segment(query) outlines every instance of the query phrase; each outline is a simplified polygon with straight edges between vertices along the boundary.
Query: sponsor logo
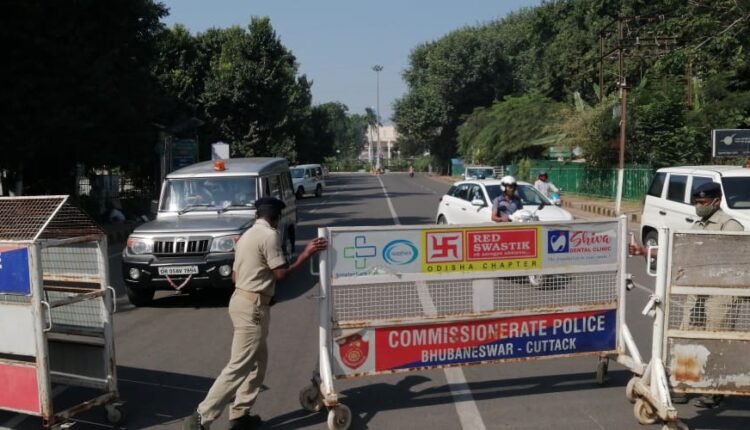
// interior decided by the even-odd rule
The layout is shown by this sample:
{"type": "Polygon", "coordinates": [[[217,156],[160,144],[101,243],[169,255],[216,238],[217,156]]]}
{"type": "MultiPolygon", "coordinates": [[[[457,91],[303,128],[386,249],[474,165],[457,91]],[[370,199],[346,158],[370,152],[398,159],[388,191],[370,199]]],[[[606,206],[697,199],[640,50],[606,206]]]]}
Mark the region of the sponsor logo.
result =
{"type": "Polygon", "coordinates": [[[353,259],[355,264],[355,269],[363,269],[367,267],[367,258],[372,258],[377,256],[377,246],[367,245],[367,241],[366,237],[362,235],[359,235],[355,237],[354,246],[346,247],[344,249],[344,258],[353,259]]]}
{"type": "Polygon", "coordinates": [[[537,254],[536,241],[537,243],[537,230],[533,229],[506,229],[502,230],[493,230],[467,231],[466,235],[468,259],[470,261],[483,260],[495,260],[525,258],[534,258],[537,254]]]}
{"type": "Polygon", "coordinates": [[[342,362],[351,369],[358,369],[367,359],[369,351],[369,342],[362,339],[361,335],[355,334],[344,339],[339,345],[339,352],[342,362]]]}
{"type": "Polygon", "coordinates": [[[395,265],[407,265],[415,261],[418,256],[418,249],[411,241],[405,240],[395,240],[390,242],[384,247],[382,252],[383,258],[388,264],[395,265]]]}
{"type": "Polygon", "coordinates": [[[548,253],[552,254],[559,253],[568,253],[570,245],[569,235],[569,231],[564,231],[557,230],[553,231],[548,231],[548,253]]]}
{"type": "Polygon", "coordinates": [[[426,233],[426,257],[427,263],[459,262],[463,260],[463,248],[462,237],[463,235],[461,231],[455,232],[430,232],[426,233]]]}

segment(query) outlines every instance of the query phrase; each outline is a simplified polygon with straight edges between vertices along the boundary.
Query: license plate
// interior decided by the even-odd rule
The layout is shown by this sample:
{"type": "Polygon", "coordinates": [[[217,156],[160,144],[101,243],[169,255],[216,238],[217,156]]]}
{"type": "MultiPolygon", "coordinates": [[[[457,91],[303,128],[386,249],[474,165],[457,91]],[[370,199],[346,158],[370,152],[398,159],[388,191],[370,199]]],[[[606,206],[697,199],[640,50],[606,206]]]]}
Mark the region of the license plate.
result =
{"type": "Polygon", "coordinates": [[[198,274],[199,272],[198,266],[173,266],[169,267],[159,267],[158,270],[159,275],[183,275],[198,274]]]}

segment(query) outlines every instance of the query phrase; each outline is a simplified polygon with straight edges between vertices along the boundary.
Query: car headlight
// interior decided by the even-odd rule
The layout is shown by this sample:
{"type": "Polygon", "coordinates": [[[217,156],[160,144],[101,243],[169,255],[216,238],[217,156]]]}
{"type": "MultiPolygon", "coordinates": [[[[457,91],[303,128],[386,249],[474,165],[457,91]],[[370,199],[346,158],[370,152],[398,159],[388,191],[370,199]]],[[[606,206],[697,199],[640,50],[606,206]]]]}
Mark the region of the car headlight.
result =
{"type": "Polygon", "coordinates": [[[127,241],[127,247],[130,252],[137,255],[153,253],[153,240],[140,238],[136,238],[130,237],[127,241]]]}
{"type": "Polygon", "coordinates": [[[232,235],[230,236],[225,236],[214,238],[212,242],[210,251],[215,252],[233,252],[235,248],[235,244],[239,239],[241,235],[232,235]]]}

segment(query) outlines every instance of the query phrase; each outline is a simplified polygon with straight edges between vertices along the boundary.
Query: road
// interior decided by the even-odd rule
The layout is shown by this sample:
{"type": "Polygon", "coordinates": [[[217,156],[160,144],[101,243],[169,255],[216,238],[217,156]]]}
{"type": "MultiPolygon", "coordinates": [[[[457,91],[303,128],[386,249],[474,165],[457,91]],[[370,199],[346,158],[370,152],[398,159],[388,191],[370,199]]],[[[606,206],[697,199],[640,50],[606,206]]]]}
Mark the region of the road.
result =
{"type": "MultiPolygon", "coordinates": [[[[595,381],[596,358],[573,358],[396,374],[335,382],[337,390],[354,415],[352,429],[596,429],[661,428],[638,425],[623,391],[631,373],[617,364],[611,364],[608,382],[601,388],[595,381]]],[[[153,307],[137,308],[128,305],[120,275],[118,249],[110,248],[112,285],[117,289],[119,308],[114,320],[119,382],[126,418],[123,429],[179,429],[181,419],[191,413],[228,359],[232,328],[225,308],[229,297],[219,294],[206,297],[160,293],[153,307]]],[[[270,429],[326,429],[326,414],[303,412],[298,403],[298,391],[307,384],[317,363],[318,319],[315,278],[303,270],[277,287],[278,303],[273,309],[269,342],[271,360],[264,389],[255,407],[270,429]]],[[[332,176],[323,198],[306,198],[299,202],[298,248],[315,235],[318,226],[365,226],[394,224],[394,214],[401,224],[433,223],[439,198],[449,185],[418,174],[413,180],[404,174],[389,174],[379,177],[353,174],[332,176]]],[[[642,258],[627,259],[637,285],[627,296],[627,320],[645,360],[649,358],[652,321],[640,313],[653,288],[653,279],[645,275],[642,258]]],[[[680,415],[692,429],[746,429],[750,420],[750,398],[730,398],[721,408],[709,411],[697,410],[689,405],[679,406],[680,415]]],[[[0,428],[39,429],[39,420],[0,411],[0,428]]],[[[100,408],[81,415],[75,430],[110,428],[100,408]]],[[[58,405],[75,401],[82,393],[70,388],[57,394],[58,405]]],[[[212,428],[227,428],[226,413],[212,428]]]]}

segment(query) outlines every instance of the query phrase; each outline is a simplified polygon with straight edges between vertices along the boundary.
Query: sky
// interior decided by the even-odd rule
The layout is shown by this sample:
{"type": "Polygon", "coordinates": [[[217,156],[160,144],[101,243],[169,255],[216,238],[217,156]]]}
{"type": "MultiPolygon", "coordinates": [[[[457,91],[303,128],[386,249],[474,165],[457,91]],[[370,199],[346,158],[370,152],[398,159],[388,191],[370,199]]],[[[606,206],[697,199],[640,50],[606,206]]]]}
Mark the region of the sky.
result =
{"type": "Polygon", "coordinates": [[[351,113],[364,114],[366,107],[378,107],[378,92],[381,119],[385,124],[391,123],[394,101],[406,94],[407,88],[400,74],[408,67],[410,51],[420,44],[438,39],[453,30],[484,23],[504,17],[510,12],[538,5],[541,0],[384,0],[368,2],[355,0],[159,0],[170,9],[169,16],[162,20],[170,27],[177,22],[183,24],[194,34],[213,27],[224,28],[234,25],[248,27],[251,16],[268,16],[280,40],[296,57],[300,72],[312,80],[313,105],[337,101],[346,105],[351,113]],[[376,63],[384,68],[379,74],[371,69],[376,63]]]}

